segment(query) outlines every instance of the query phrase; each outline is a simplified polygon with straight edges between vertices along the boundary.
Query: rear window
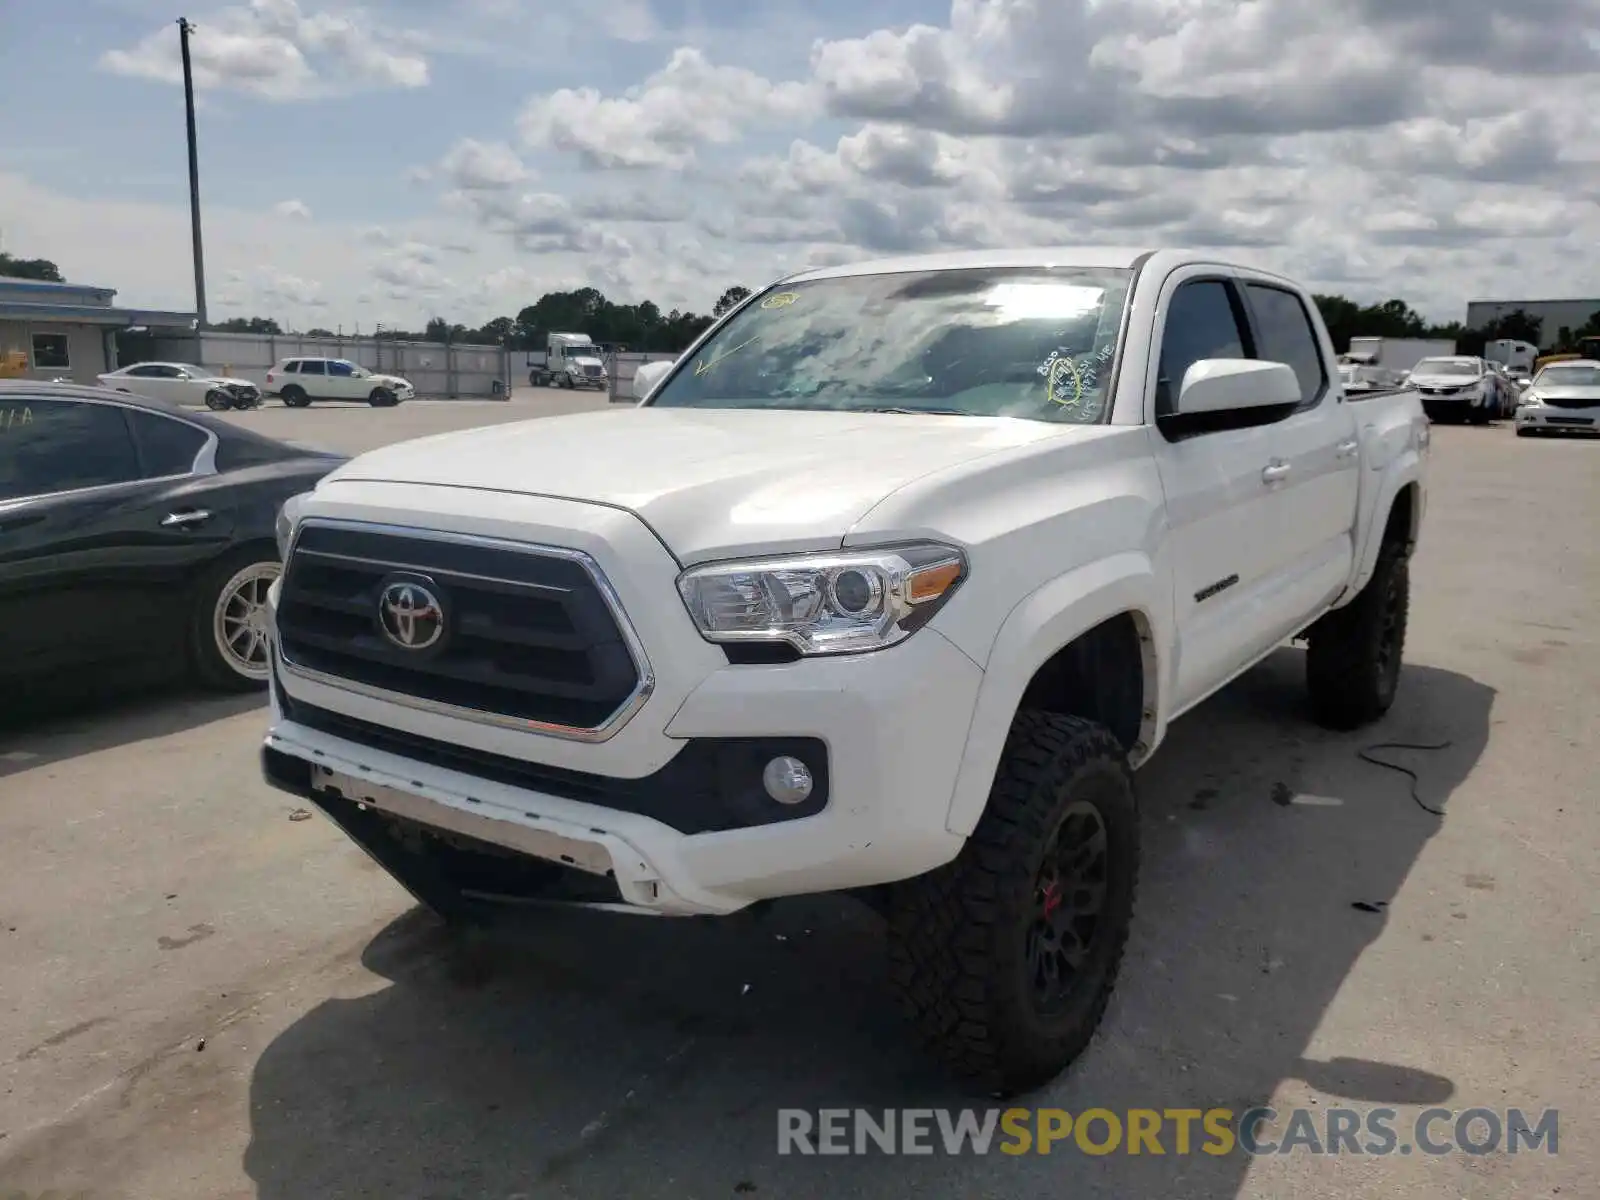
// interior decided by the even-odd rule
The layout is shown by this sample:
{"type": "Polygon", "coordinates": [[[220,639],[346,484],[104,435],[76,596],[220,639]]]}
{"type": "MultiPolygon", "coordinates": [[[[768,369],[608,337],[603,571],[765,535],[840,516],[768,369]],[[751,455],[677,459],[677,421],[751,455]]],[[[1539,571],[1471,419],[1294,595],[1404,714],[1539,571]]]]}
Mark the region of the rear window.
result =
{"type": "Polygon", "coordinates": [[[143,478],[160,478],[185,474],[192,471],[197,457],[209,438],[205,432],[189,424],[165,416],[128,408],[127,416],[133,429],[139,452],[143,478]]]}

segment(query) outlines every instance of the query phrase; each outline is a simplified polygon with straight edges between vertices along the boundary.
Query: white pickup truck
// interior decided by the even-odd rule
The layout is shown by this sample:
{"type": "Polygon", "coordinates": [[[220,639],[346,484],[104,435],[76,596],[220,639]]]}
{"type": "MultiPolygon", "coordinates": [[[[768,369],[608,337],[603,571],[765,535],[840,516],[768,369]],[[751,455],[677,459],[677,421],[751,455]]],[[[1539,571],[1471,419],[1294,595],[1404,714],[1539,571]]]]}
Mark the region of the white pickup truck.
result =
{"type": "Polygon", "coordinates": [[[1095,249],[967,253],[816,270],[763,289],[706,333],[636,407],[430,437],[359,456],[286,506],[278,530],[287,569],[272,593],[275,645],[264,771],[270,783],[316,804],[426,906],[463,923],[507,902],[561,901],[649,914],[716,915],[797,893],[849,892],[886,913],[893,987],[922,1035],[957,1072],[989,1093],[1016,1093],[1051,1079],[1086,1046],[1108,1002],[1133,914],[1140,841],[1132,773],[1159,748],[1170,724],[1290,638],[1304,638],[1313,710],[1330,726],[1351,727],[1383,716],[1397,691],[1408,606],[1408,563],[1422,517],[1430,429],[1413,392],[1346,397],[1326,330],[1304,288],[1272,275],[1192,254],[1095,249]]]}

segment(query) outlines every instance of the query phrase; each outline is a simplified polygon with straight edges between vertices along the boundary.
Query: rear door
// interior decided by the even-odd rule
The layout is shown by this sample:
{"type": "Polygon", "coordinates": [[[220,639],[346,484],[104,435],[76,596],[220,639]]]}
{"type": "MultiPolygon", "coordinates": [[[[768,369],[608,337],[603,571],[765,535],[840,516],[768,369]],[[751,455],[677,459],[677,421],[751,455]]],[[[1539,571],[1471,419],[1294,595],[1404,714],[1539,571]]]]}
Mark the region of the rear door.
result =
{"type": "Polygon", "coordinates": [[[188,612],[185,583],[195,568],[229,544],[233,513],[215,501],[218,480],[206,462],[216,440],[207,430],[177,419],[108,402],[58,397],[7,396],[0,404],[0,671],[11,677],[39,676],[75,666],[164,659],[177,666],[188,612]]]}
{"type": "Polygon", "coordinates": [[[1274,498],[1262,475],[1271,458],[1271,441],[1263,409],[1180,417],[1173,410],[1186,370],[1202,359],[1255,357],[1253,336],[1241,293],[1231,273],[1193,266],[1176,272],[1164,284],[1158,308],[1157,366],[1147,411],[1156,461],[1166,495],[1174,584],[1174,605],[1178,650],[1174,670],[1176,714],[1202,699],[1266,648],[1254,610],[1278,555],[1271,542],[1277,534],[1274,498]]]}
{"type": "Polygon", "coordinates": [[[1275,558],[1266,566],[1268,581],[1257,616],[1271,645],[1299,631],[1308,614],[1316,614],[1344,588],[1352,572],[1361,461],[1355,419],[1341,387],[1325,365],[1332,359],[1301,294],[1278,280],[1245,276],[1240,282],[1252,326],[1255,357],[1293,367],[1301,386],[1302,403],[1293,413],[1263,428],[1269,438],[1269,464],[1280,477],[1270,490],[1275,500],[1269,545],[1275,558]]]}
{"type": "Polygon", "coordinates": [[[325,360],[316,359],[301,360],[296,380],[309,397],[316,398],[328,398],[329,394],[325,360]]]}

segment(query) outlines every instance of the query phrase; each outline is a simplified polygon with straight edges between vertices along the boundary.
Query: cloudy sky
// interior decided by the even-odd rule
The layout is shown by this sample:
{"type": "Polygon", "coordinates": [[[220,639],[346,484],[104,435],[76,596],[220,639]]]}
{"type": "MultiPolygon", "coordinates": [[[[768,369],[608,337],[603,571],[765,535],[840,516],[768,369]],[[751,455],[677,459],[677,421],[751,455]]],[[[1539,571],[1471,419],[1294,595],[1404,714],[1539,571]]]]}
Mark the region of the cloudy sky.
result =
{"type": "MultiPolygon", "coordinates": [[[[295,325],[419,324],[431,314],[474,325],[556,289],[592,284],[614,298],[706,309],[727,284],[755,286],[803,265],[940,248],[1087,242],[1215,248],[1363,299],[1403,296],[1440,320],[1462,318],[1467,298],[1600,296],[1600,0],[586,0],[184,0],[193,23],[209,290],[213,317],[268,314],[295,325]]],[[[54,258],[70,278],[116,287],[122,303],[191,307],[181,80],[172,0],[0,0],[6,55],[0,135],[0,245],[13,254],[54,258]]]]}

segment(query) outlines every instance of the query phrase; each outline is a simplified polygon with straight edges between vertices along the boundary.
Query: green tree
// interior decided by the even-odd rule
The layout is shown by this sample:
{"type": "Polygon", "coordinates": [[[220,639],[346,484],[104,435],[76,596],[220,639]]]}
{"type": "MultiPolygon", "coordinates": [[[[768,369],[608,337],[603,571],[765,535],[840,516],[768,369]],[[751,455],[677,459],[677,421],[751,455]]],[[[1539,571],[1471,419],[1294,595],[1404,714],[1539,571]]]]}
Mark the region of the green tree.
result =
{"type": "Polygon", "coordinates": [[[55,262],[43,259],[21,259],[0,251],[0,276],[58,283],[66,282],[55,262]]]}
{"type": "Polygon", "coordinates": [[[224,321],[208,323],[207,328],[214,331],[225,332],[239,332],[259,334],[282,335],[283,331],[276,319],[258,317],[231,318],[224,321]]]}
{"type": "Polygon", "coordinates": [[[310,337],[332,338],[338,336],[332,331],[321,327],[308,330],[305,336],[310,337]]]}
{"type": "Polygon", "coordinates": [[[751,295],[750,289],[738,285],[727,288],[714,306],[712,316],[719,318],[745,300],[751,295]]]}

